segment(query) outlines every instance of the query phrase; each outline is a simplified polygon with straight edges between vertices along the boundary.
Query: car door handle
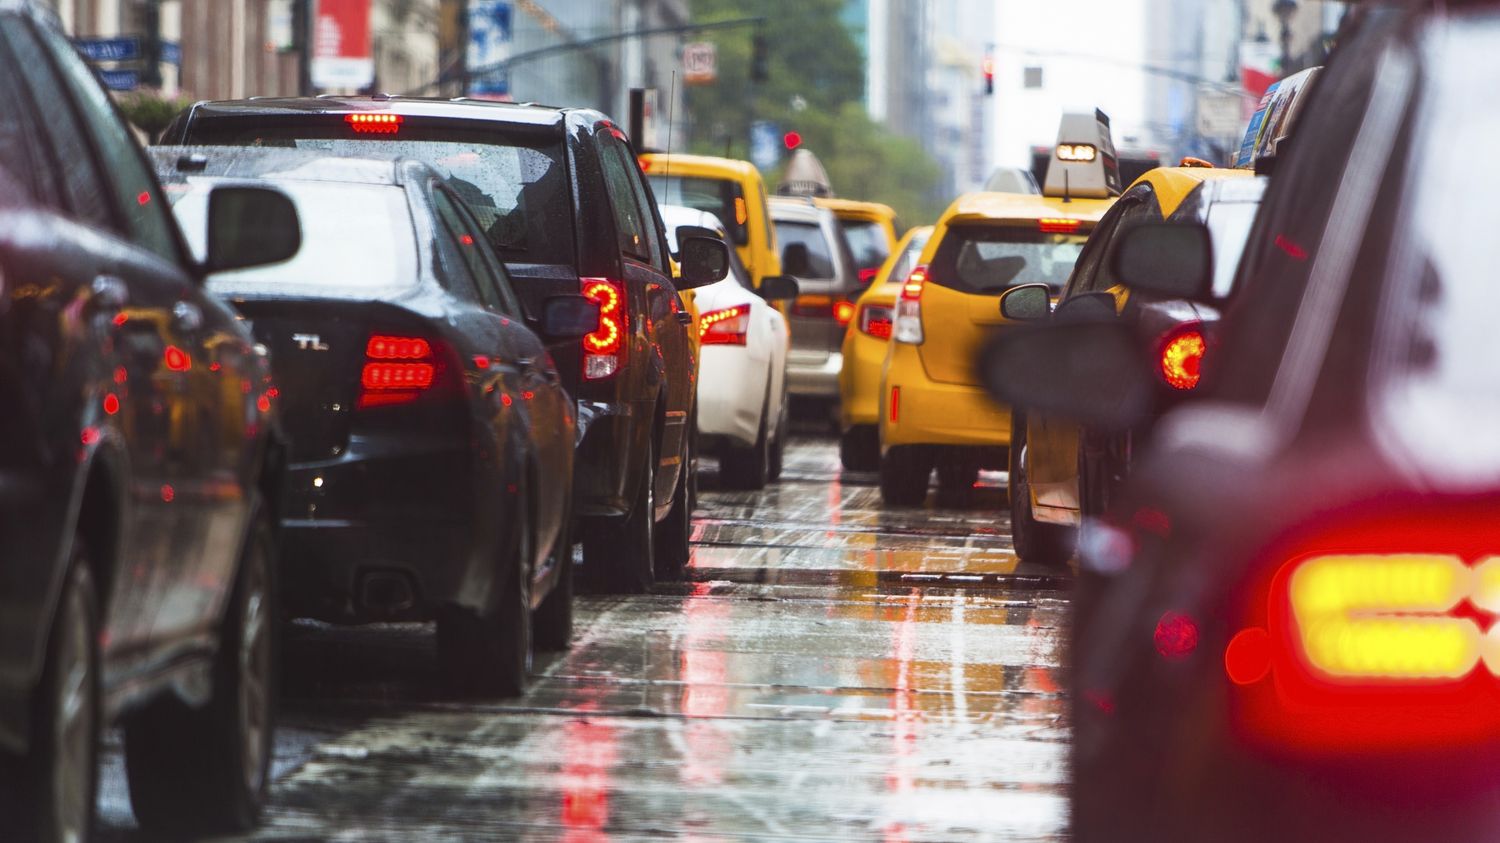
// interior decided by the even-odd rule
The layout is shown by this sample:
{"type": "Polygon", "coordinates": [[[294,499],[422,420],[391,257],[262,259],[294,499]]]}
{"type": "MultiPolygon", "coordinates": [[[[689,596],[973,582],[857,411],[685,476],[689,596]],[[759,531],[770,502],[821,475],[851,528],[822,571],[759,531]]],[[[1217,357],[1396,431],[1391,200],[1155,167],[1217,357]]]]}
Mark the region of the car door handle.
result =
{"type": "Polygon", "coordinates": [[[117,276],[109,274],[101,274],[96,276],[91,285],[91,302],[97,310],[107,310],[123,308],[128,302],[129,296],[129,289],[125,282],[117,276]]]}
{"type": "Polygon", "coordinates": [[[694,320],[691,313],[687,311],[679,311],[676,315],[678,323],[684,326],[691,326],[694,320]]]}
{"type": "Polygon", "coordinates": [[[201,309],[188,301],[179,301],[174,306],[172,311],[174,328],[181,333],[194,333],[201,329],[203,322],[203,315],[201,309]]]}

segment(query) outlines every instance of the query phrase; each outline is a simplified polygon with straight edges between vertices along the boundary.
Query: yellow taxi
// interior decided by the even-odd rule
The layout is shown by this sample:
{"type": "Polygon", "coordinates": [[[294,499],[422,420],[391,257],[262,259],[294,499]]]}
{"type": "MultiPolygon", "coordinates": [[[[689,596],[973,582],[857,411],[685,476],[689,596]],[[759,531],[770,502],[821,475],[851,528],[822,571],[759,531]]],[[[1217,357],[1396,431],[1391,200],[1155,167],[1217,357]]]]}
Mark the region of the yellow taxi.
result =
{"type": "Polygon", "coordinates": [[[660,204],[679,205],[714,214],[726,228],[732,246],[737,250],[757,290],[765,277],[781,275],[780,255],[767,203],[768,195],[760,171],[750,162],[735,159],[679,154],[646,153],[639,156],[640,165],[651,184],[656,199],[660,204]]]}
{"type": "Polygon", "coordinates": [[[895,305],[903,284],[934,231],[933,226],[917,226],[907,231],[865,292],[859,297],[842,345],[843,366],[840,375],[840,455],[843,468],[852,471],[875,471],[879,469],[880,455],[878,427],[880,415],[880,379],[894,320],[895,305]]]}
{"type": "Polygon", "coordinates": [[[1064,114],[1043,195],[980,193],[962,196],[943,213],[916,266],[902,285],[881,379],[880,446],[880,490],[886,504],[915,505],[925,500],[933,469],[938,471],[940,489],[956,493],[972,488],[982,468],[1005,469],[1008,465],[1011,423],[1009,408],[995,404],[986,394],[974,365],[981,344],[993,330],[1008,323],[999,306],[1001,295],[1012,288],[1038,283],[1059,292],[1069,277],[1089,235],[1120,193],[1119,174],[1106,115],[1064,114]]]}
{"type": "Polygon", "coordinates": [[[815,204],[833,211],[845,235],[861,284],[872,283],[889,256],[895,251],[898,244],[895,210],[882,203],[827,197],[814,198],[815,204]]]}

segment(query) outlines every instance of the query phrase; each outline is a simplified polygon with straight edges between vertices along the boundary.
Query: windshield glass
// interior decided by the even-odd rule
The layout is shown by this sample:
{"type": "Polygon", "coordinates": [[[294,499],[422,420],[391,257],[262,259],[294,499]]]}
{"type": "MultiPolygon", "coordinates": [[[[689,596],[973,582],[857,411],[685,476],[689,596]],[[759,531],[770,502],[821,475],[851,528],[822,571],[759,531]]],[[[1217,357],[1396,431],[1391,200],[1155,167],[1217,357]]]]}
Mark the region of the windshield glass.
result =
{"type": "Polygon", "coordinates": [[[712,214],[728,227],[731,240],[736,245],[748,244],[748,209],[739,183],[725,179],[668,175],[653,175],[649,180],[658,203],[681,205],[712,214]]]}
{"type": "Polygon", "coordinates": [[[1059,292],[1067,280],[1087,238],[1087,234],[1051,234],[1017,226],[970,225],[951,228],[944,237],[934,257],[929,278],[931,283],[968,293],[996,293],[1021,284],[1042,283],[1059,292]]]}
{"type": "Polygon", "coordinates": [[[530,137],[510,137],[499,131],[404,124],[398,134],[350,138],[342,120],[330,125],[328,115],[315,115],[315,120],[268,119],[250,123],[239,120],[203,119],[193,122],[188,141],[195,144],[268,146],[315,150],[339,156],[394,155],[419,160],[434,166],[471,208],[502,260],[523,263],[572,263],[575,258],[571,203],[561,141],[548,141],[530,137]]]}
{"type": "MultiPolygon", "coordinates": [[[[276,187],[288,194],[296,205],[302,229],[302,246],[290,261],[259,267],[217,273],[208,278],[211,290],[243,292],[257,285],[272,289],[289,285],[355,289],[413,286],[419,278],[415,237],[405,190],[399,187],[319,182],[276,181],[276,187]]],[[[176,184],[165,191],[195,259],[205,259],[208,199],[214,180],[190,179],[186,185],[176,184]]]]}
{"type": "Polygon", "coordinates": [[[890,254],[889,244],[884,227],[875,221],[855,220],[840,220],[854,260],[856,268],[862,272],[871,271],[878,271],[890,254]]]}

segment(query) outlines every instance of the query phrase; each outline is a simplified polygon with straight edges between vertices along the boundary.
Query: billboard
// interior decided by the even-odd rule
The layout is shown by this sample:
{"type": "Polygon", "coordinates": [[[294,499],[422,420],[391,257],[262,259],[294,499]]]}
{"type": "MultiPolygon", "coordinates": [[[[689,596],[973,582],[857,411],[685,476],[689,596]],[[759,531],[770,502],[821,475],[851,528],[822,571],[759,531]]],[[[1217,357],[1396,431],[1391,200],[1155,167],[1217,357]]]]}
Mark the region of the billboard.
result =
{"type": "Polygon", "coordinates": [[[315,20],[311,67],[311,82],[317,88],[362,89],[373,84],[375,76],[370,19],[372,0],[318,0],[315,20]]]}
{"type": "Polygon", "coordinates": [[[468,42],[466,56],[466,68],[475,75],[469,80],[466,91],[468,96],[496,99],[510,99],[509,74],[505,67],[498,67],[510,58],[512,49],[512,3],[508,0],[472,0],[468,14],[468,42]],[[488,68],[496,68],[487,72],[480,72],[488,68]]]}

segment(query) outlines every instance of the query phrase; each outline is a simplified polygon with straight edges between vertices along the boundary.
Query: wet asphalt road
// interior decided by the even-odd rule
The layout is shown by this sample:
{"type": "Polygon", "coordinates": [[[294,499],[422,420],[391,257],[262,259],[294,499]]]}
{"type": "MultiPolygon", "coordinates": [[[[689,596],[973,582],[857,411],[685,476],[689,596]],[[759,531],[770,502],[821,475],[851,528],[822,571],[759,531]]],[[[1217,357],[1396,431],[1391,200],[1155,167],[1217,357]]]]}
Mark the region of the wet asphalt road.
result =
{"type": "MultiPolygon", "coordinates": [[[[703,473],[690,583],[641,597],[580,596],[572,650],[539,655],[532,688],[525,698],[484,703],[455,702],[440,690],[430,628],[409,625],[345,630],[299,623],[286,642],[286,673],[272,806],[257,840],[404,841],[480,840],[593,841],[688,840],[1034,841],[1062,839],[1067,728],[1060,670],[1068,574],[1020,566],[1011,551],[1002,475],[986,475],[967,502],[929,500],[922,509],[884,509],[872,476],[841,475],[833,439],[804,437],[790,450],[784,478],[761,493],[718,492],[711,462],[703,473]]],[[[106,841],[135,841],[117,750],[109,751],[101,803],[106,841]]]]}

